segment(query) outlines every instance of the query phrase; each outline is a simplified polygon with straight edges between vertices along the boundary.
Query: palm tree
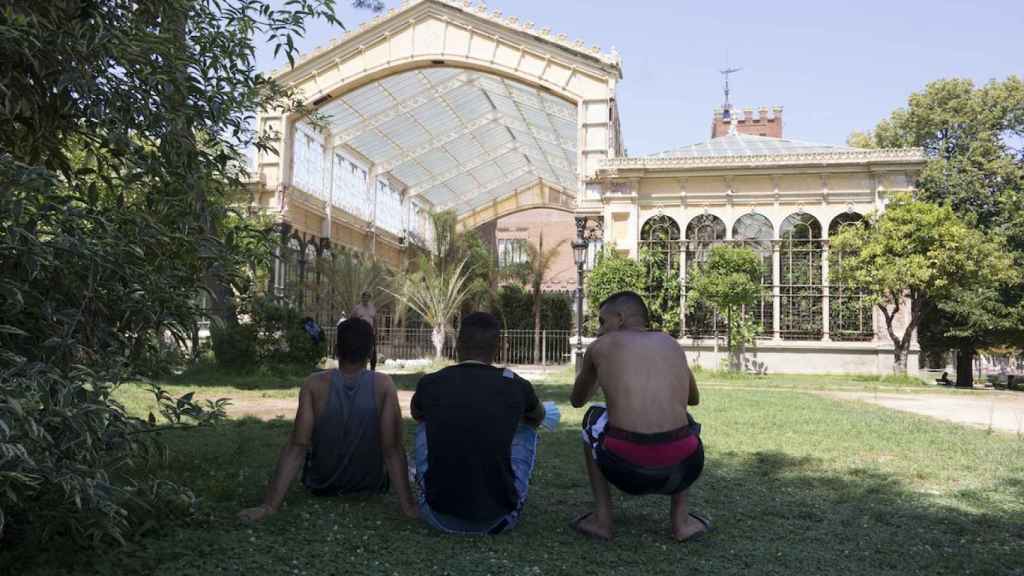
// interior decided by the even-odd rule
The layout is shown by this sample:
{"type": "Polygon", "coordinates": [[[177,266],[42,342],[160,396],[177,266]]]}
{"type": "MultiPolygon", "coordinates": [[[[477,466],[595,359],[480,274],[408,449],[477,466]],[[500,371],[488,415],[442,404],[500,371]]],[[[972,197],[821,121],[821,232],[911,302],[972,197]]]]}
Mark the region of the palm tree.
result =
{"type": "Polygon", "coordinates": [[[437,359],[441,359],[448,328],[452,320],[456,316],[469,293],[464,262],[447,269],[440,266],[433,266],[430,262],[424,261],[419,271],[410,276],[398,293],[393,294],[399,298],[410,308],[418,313],[432,328],[432,341],[437,359]]]}
{"type": "Polygon", "coordinates": [[[541,312],[543,296],[541,288],[545,278],[559,250],[565,242],[564,239],[554,246],[545,251],[543,241],[543,234],[540,234],[538,246],[531,243],[527,244],[527,261],[525,266],[522,270],[522,276],[532,291],[533,301],[534,331],[534,362],[543,362],[541,347],[541,312]]]}
{"type": "MultiPolygon", "coordinates": [[[[339,312],[348,315],[358,302],[363,291],[374,295],[374,303],[379,307],[385,307],[391,299],[390,289],[394,286],[394,274],[381,263],[345,249],[340,249],[331,257],[318,258],[313,274],[308,274],[307,281],[312,284],[316,275],[320,274],[320,282],[315,285],[319,292],[315,299],[319,309],[315,311],[318,318],[325,318],[332,312],[336,317],[339,312]]],[[[337,321],[337,317],[330,319],[331,323],[337,321]]]]}

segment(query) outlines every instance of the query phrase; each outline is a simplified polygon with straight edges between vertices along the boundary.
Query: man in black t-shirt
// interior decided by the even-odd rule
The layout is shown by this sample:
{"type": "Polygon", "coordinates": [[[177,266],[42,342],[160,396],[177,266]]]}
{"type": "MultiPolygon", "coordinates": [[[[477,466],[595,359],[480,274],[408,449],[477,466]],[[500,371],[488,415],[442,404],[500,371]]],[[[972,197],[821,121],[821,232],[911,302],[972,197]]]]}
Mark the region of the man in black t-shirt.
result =
{"type": "Polygon", "coordinates": [[[413,417],[419,422],[416,437],[416,475],[420,490],[420,516],[429,524],[446,532],[496,534],[516,525],[527,496],[529,479],[535,462],[537,438],[536,426],[545,418],[545,408],[538,400],[530,383],[513,372],[492,365],[497,349],[500,329],[498,321],[492,314],[478,312],[466,315],[461,323],[457,346],[460,363],[423,377],[419,382],[411,404],[413,417]]]}

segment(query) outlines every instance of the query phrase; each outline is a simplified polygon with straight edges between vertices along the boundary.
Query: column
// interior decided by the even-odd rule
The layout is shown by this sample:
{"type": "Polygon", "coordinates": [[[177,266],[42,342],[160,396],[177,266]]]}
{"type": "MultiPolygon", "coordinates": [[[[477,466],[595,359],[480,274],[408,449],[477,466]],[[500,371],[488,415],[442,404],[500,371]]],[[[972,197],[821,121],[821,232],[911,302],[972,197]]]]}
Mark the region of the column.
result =
{"type": "Polygon", "coordinates": [[[681,317],[680,320],[680,336],[684,338],[686,330],[686,276],[688,242],[684,240],[680,242],[681,249],[680,252],[680,262],[679,281],[681,285],[680,310],[681,317]]]}
{"type": "Polygon", "coordinates": [[[324,189],[325,201],[325,222],[321,229],[321,237],[331,239],[333,235],[333,216],[334,194],[334,170],[335,166],[334,157],[334,149],[330,146],[331,138],[328,133],[325,137],[325,162],[326,160],[324,189]]]}
{"type": "Polygon", "coordinates": [[[378,187],[377,183],[378,173],[377,167],[374,165],[368,170],[367,183],[369,187],[368,195],[372,200],[372,205],[370,213],[369,226],[370,242],[369,251],[371,258],[375,258],[377,218],[379,200],[377,191],[378,187]]]}
{"type": "Polygon", "coordinates": [[[773,332],[772,336],[773,340],[781,340],[781,333],[780,329],[781,325],[781,267],[780,246],[779,241],[772,241],[772,287],[773,309],[773,332]]]}
{"type": "Polygon", "coordinates": [[[307,241],[304,232],[298,256],[298,274],[299,278],[298,287],[298,299],[300,312],[305,313],[306,272],[306,253],[307,241]]]}
{"type": "Polygon", "coordinates": [[[822,322],[823,330],[822,341],[827,342],[831,340],[830,335],[830,290],[829,267],[829,246],[827,240],[821,240],[822,246],[821,250],[822,260],[821,264],[822,274],[822,322]]]}

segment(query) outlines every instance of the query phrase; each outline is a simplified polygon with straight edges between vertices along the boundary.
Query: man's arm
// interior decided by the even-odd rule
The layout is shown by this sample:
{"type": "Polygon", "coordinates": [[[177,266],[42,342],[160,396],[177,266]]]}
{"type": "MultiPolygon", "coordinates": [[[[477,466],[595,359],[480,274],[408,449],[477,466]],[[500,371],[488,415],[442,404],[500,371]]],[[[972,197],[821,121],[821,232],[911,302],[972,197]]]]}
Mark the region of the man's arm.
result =
{"type": "Polygon", "coordinates": [[[527,407],[533,405],[533,408],[524,413],[523,418],[524,423],[535,428],[539,426],[543,421],[546,415],[546,409],[537,397],[531,383],[524,380],[524,394],[527,407]]]}
{"type": "Polygon", "coordinates": [[[582,365],[580,370],[576,377],[570,400],[572,406],[578,408],[584,406],[593,395],[596,389],[597,381],[597,372],[594,360],[595,349],[601,340],[595,340],[587,349],[582,360],[582,365]]]}
{"type": "Polygon", "coordinates": [[[423,381],[422,377],[419,383],[418,383],[410,404],[411,417],[418,422],[424,422],[424,414],[421,406],[422,398],[420,394],[420,385],[423,381]]]}
{"type": "Polygon", "coordinates": [[[687,369],[689,376],[689,387],[688,400],[687,404],[690,406],[695,406],[699,404],[700,400],[700,394],[693,371],[687,365],[687,369]]]}
{"type": "Polygon", "coordinates": [[[304,464],[306,452],[311,443],[314,420],[310,380],[306,380],[300,392],[298,407],[292,431],[286,444],[281,450],[272,480],[266,492],[261,506],[244,510],[238,514],[241,520],[258,521],[278,511],[292,482],[304,464]]]}
{"type": "Polygon", "coordinates": [[[401,411],[398,402],[397,391],[391,379],[388,375],[377,373],[377,383],[382,389],[384,400],[380,420],[380,432],[381,446],[387,472],[392,483],[395,487],[399,499],[402,512],[406,517],[417,518],[417,508],[414,502],[409,481],[407,461],[404,449],[401,411]]]}

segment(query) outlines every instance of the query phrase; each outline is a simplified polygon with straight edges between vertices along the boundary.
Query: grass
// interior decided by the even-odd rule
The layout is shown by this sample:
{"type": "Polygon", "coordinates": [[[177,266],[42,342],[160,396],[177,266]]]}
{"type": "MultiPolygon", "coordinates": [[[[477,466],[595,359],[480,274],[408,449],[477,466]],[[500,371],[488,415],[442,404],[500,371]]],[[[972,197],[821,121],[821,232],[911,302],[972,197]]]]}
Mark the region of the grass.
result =
{"type": "MultiPolygon", "coordinates": [[[[166,521],[127,548],[89,554],[23,550],[6,558],[12,574],[103,573],[183,575],[255,573],[278,574],[679,574],[1021,574],[1020,552],[1024,547],[1024,442],[1009,435],[993,434],[858,403],[834,401],[808,392],[825,385],[853,389],[882,385],[847,377],[777,377],[740,381],[706,373],[699,376],[708,389],[694,415],[703,424],[708,466],[691,493],[694,509],[710,514],[718,529],[700,544],[678,545],[669,540],[666,497],[616,498],[616,540],[609,546],[578,538],[565,524],[590,506],[590,493],[581,460],[578,427],[583,411],[567,406],[570,372],[557,372],[535,382],[539,397],[560,403],[564,424],[554,433],[542,433],[539,456],[522,525],[500,537],[449,537],[400,518],[394,496],[331,499],[313,498],[294,486],[284,511],[260,526],[242,525],[234,519],[239,508],[257,503],[291,423],[287,421],[234,420],[216,428],[163,433],[172,456],[158,472],[193,488],[201,503],[194,520],[166,521]]],[[[198,373],[185,375],[166,385],[235,397],[254,394],[293,398],[300,375],[247,378],[198,373]]],[[[414,386],[416,374],[397,377],[401,388],[414,386]]],[[[125,398],[142,398],[135,391],[122,390],[125,398]]]]}

